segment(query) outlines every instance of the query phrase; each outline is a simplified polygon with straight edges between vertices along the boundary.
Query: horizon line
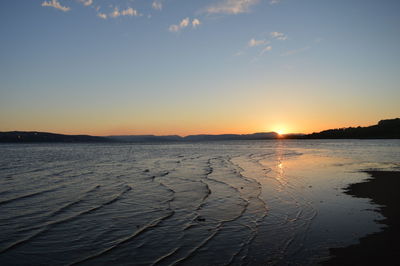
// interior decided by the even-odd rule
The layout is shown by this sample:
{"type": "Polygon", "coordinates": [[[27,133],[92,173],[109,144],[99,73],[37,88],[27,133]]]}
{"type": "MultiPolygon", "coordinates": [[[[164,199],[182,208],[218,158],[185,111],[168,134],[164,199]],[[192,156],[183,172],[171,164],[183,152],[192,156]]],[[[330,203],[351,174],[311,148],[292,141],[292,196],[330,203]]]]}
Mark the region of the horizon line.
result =
{"type": "Polygon", "coordinates": [[[389,120],[395,120],[400,118],[396,117],[397,118],[391,118],[381,119],[374,124],[366,126],[359,126],[342,127],[330,128],[312,132],[308,133],[304,133],[300,132],[296,133],[291,132],[287,133],[280,133],[276,131],[259,131],[248,133],[199,133],[183,135],[177,134],[161,134],[159,135],[150,133],[144,134],[104,134],[96,135],[98,134],[78,133],[73,134],[69,133],[62,133],[46,131],[28,130],[18,130],[0,131],[0,133],[15,132],[19,132],[42,133],[46,133],[64,135],[81,135],[101,137],[111,137],[134,136],[154,136],[158,137],[173,136],[178,136],[184,138],[190,136],[194,136],[209,135],[213,136],[224,135],[244,135],[265,134],[269,134],[273,133],[279,136],[302,135],[307,135],[311,134],[318,133],[328,130],[341,129],[347,128],[366,127],[377,125],[382,121],[389,120]]]}

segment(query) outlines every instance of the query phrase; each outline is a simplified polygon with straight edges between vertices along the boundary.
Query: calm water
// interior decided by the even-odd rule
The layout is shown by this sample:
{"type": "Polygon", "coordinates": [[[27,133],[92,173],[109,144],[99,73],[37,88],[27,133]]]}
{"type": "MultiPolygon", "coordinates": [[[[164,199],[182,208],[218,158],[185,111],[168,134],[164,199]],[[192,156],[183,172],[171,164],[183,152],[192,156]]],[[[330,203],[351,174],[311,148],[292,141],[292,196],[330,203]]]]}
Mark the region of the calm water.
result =
{"type": "Polygon", "coordinates": [[[400,169],[400,140],[358,140],[290,141],[249,141],[143,145],[121,144],[56,144],[0,145],[0,265],[35,265],[39,264],[66,265],[74,264],[103,265],[117,264],[140,265],[258,265],[313,264],[328,256],[328,248],[342,246],[357,242],[357,238],[381,229],[374,221],[381,218],[367,199],[358,199],[345,195],[340,191],[349,183],[356,182],[369,177],[358,170],[375,169],[400,169]]]}

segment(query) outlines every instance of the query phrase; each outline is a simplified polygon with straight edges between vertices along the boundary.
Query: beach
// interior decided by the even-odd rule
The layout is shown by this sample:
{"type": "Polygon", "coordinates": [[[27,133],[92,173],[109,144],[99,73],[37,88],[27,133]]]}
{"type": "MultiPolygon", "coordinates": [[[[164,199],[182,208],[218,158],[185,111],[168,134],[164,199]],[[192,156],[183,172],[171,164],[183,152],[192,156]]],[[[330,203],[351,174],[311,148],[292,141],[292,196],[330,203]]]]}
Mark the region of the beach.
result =
{"type": "MultiPolygon", "coordinates": [[[[89,144],[12,144],[0,145],[0,206],[0,265],[68,265],[80,263],[86,265],[274,265],[315,265],[329,258],[331,248],[347,247],[358,243],[358,239],[382,231],[382,215],[374,210],[381,203],[343,193],[348,185],[366,181],[370,175],[364,169],[383,169],[387,171],[398,169],[400,158],[400,142],[396,140],[273,140],[269,141],[220,141],[196,143],[156,144],[93,143],[89,144]]],[[[384,191],[385,186],[396,189],[392,183],[384,183],[379,191],[384,191]]]]}
{"type": "Polygon", "coordinates": [[[359,244],[352,245],[348,247],[331,249],[331,254],[333,258],[323,264],[328,265],[378,265],[383,263],[386,265],[398,265],[398,255],[400,251],[400,247],[398,241],[400,234],[399,226],[400,224],[400,209],[398,205],[400,201],[400,196],[399,192],[400,184],[400,171],[367,171],[371,178],[361,183],[350,184],[344,193],[361,198],[369,198],[375,204],[380,206],[378,211],[386,218],[382,220],[377,221],[385,226],[381,232],[371,234],[361,238],[359,244]]]}

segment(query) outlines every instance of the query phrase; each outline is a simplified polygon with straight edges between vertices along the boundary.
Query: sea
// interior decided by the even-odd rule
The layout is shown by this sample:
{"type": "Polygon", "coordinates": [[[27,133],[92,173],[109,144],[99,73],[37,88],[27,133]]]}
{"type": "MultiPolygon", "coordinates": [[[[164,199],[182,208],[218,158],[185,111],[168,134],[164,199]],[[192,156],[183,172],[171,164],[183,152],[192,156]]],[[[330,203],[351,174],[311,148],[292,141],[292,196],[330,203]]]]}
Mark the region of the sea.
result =
{"type": "Polygon", "coordinates": [[[259,265],[313,265],[329,258],[329,248],[342,247],[357,243],[360,237],[382,230],[382,225],[378,221],[384,218],[376,211],[380,208],[368,199],[351,197],[343,192],[349,184],[363,181],[369,178],[365,170],[400,170],[400,140],[266,140],[262,141],[229,141],[134,144],[130,143],[42,144],[0,144],[0,265],[259,265]]]}

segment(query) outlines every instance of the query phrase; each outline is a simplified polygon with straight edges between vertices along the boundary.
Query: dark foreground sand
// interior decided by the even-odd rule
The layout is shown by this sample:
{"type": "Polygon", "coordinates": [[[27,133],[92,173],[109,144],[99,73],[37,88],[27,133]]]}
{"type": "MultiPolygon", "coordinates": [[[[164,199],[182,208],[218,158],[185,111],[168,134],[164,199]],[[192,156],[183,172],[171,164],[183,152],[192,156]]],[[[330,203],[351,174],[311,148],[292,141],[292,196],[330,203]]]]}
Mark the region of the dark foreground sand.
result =
{"type": "Polygon", "coordinates": [[[358,244],[343,248],[336,248],[329,250],[333,258],[323,263],[323,265],[400,265],[400,201],[400,172],[390,171],[366,171],[373,177],[362,183],[352,184],[347,188],[346,193],[356,197],[367,198],[371,198],[374,203],[381,205],[380,211],[385,219],[379,222],[387,226],[383,231],[369,235],[360,239],[360,243],[358,244]]]}

